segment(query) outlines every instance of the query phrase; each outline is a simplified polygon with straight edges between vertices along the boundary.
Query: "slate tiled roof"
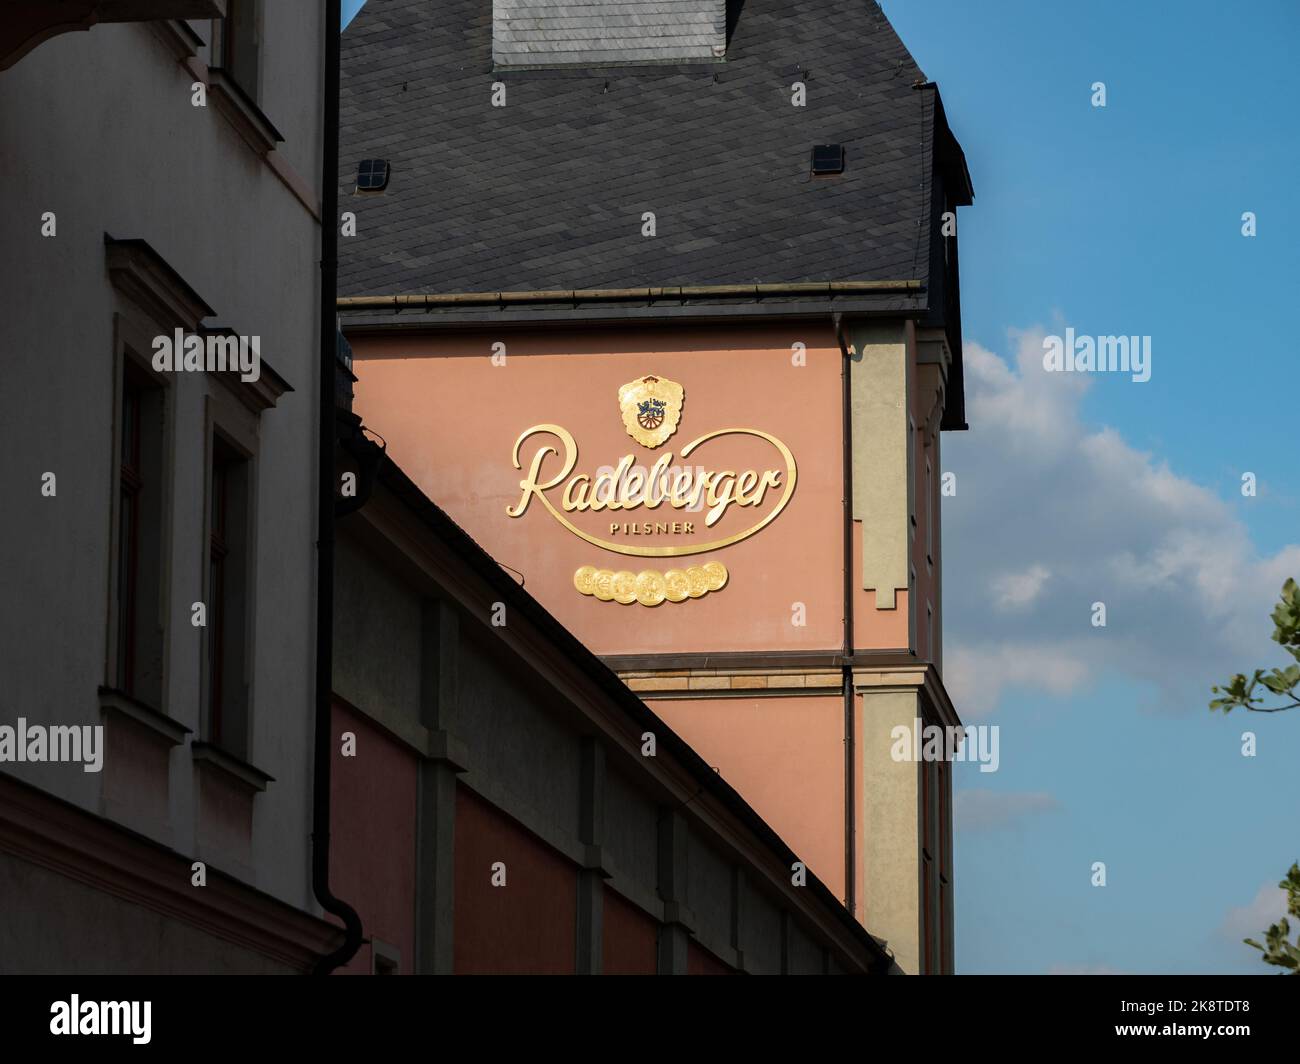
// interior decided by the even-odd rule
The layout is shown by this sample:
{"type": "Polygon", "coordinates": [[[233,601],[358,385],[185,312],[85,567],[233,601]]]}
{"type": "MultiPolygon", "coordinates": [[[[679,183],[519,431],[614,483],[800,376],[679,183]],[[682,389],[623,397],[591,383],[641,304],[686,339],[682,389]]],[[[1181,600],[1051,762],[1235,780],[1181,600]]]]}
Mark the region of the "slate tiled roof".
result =
{"type": "MultiPolygon", "coordinates": [[[[725,59],[679,65],[521,71],[493,66],[493,4],[486,0],[369,0],[342,37],[341,209],[357,212],[358,235],[340,241],[341,296],[862,280],[917,280],[928,293],[936,224],[934,159],[960,159],[933,88],[916,88],[925,77],[872,0],[748,0],[733,18],[725,59]],[[391,183],[381,195],[353,195],[357,163],[373,156],[391,161],[391,183]],[[811,178],[810,149],[818,143],[843,143],[847,159],[842,176],[811,178]],[[791,106],[794,82],[806,84],[807,106],[791,106]],[[643,213],[654,212],[657,236],[642,236],[643,213]],[[492,107],[493,83],[505,85],[506,106],[492,107]]],[[[892,305],[914,307],[936,297],[892,296],[892,305]]]]}
{"type": "Polygon", "coordinates": [[[494,0],[493,57],[502,66],[604,62],[649,62],[685,59],[712,59],[721,57],[726,47],[726,0],[494,0]]]}

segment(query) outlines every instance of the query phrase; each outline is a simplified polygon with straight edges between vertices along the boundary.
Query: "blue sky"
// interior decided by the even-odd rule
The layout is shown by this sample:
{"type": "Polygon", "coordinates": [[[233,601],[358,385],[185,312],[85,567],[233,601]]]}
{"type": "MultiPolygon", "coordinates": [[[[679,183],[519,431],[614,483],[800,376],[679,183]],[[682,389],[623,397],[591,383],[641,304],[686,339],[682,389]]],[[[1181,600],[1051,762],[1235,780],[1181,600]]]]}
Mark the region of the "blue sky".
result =
{"type": "Polygon", "coordinates": [[[341,6],[342,22],[343,27],[346,28],[349,23],[364,4],[365,0],[342,0],[341,6]]]}
{"type": "Polygon", "coordinates": [[[1017,0],[887,0],[883,9],[941,95],[972,172],[977,201],[959,219],[971,433],[945,435],[943,467],[958,474],[958,496],[945,500],[946,677],[968,722],[1000,725],[1001,769],[990,775],[959,764],[956,889],[959,972],[1271,972],[1239,938],[1258,934],[1281,909],[1273,886],[1300,852],[1300,714],[1211,716],[1208,686],[1230,672],[1272,662],[1268,614],[1285,575],[1300,577],[1300,486],[1295,469],[1296,355],[1288,312],[1300,272],[1300,237],[1287,188],[1300,168],[1293,107],[1300,98],[1300,67],[1289,50],[1300,40],[1300,8],[1293,3],[1047,4],[1017,0]],[[1043,374],[1041,333],[1151,335],[1152,380],[1043,374]],[[1258,734],[1258,757],[1240,756],[1242,731],[1258,734]],[[1107,628],[1090,626],[1090,604],[1107,602],[1107,628]],[[1257,213],[1258,237],[1241,236],[1241,212],[1257,213]],[[1258,475],[1258,497],[1241,497],[1242,472],[1258,475]],[[1107,862],[1107,886],[1090,886],[1092,862],[1107,862]],[[1107,107],[1090,106],[1093,82],[1106,83],[1107,107]]]}
{"type": "MultiPolygon", "coordinates": [[[[1001,768],[990,775],[957,765],[957,959],[960,972],[1271,972],[1240,939],[1258,933],[1284,909],[1274,885],[1300,853],[1300,714],[1211,716],[1209,686],[1232,672],[1271,663],[1268,615],[1285,576],[1300,576],[1300,484],[1296,464],[1297,355],[1289,326],[1300,262],[1300,237],[1288,187],[1300,170],[1294,110],[1299,97],[1300,4],[1262,0],[1234,7],[1194,0],[1171,6],[1112,0],[1072,4],[1021,0],[885,0],[884,11],[940,93],[973,175],[977,201],[959,219],[970,433],[945,435],[942,465],[959,479],[944,509],[946,679],[967,722],[1000,726],[1001,768]],[[1152,380],[1042,373],[1042,335],[1069,327],[1081,334],[1151,336],[1152,380]],[[1240,756],[1244,730],[1258,735],[1257,757],[1240,756]],[[1107,627],[1090,625],[1092,602],[1107,603],[1107,627]],[[1242,212],[1257,213],[1258,236],[1241,236],[1242,212]],[[1090,885],[1092,862],[1106,862],[1107,886],[1090,885]],[[1242,498],[1241,474],[1258,477],[1258,496],[1242,498]],[[1107,107],[1090,106],[1095,81],[1106,83],[1107,107]]],[[[344,0],[345,26],[360,2],[344,0]]]]}

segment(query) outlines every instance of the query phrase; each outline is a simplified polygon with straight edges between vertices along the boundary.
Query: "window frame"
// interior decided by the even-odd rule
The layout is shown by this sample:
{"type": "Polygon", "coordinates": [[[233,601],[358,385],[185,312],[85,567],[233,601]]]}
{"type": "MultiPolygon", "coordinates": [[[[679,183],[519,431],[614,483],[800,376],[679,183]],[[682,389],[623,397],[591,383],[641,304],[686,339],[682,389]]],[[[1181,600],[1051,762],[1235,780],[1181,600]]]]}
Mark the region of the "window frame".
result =
{"type": "MultiPolygon", "coordinates": [[[[151,316],[125,299],[113,316],[111,436],[109,485],[107,575],[108,593],[104,651],[103,687],[123,693],[167,717],[168,711],[173,624],[169,608],[173,578],[172,549],[175,515],[175,384],[168,376],[154,372],[145,351],[151,351],[154,337],[165,332],[151,316]],[[142,461],[140,448],[133,448],[134,470],[123,470],[123,439],[127,377],[133,377],[140,395],[157,392],[161,423],[157,440],[157,597],[142,595],[140,578],[144,562],[140,555],[141,495],[148,488],[139,465],[142,461]],[[140,648],[136,640],[141,611],[153,610],[160,631],[158,698],[143,698],[135,683],[140,648]],[[140,481],[134,487],[130,572],[123,573],[123,477],[140,481]],[[124,594],[130,595],[131,624],[123,633],[120,603],[124,594]]],[[[135,430],[141,436],[143,422],[138,409],[135,430]]]]}
{"type": "Polygon", "coordinates": [[[118,479],[116,617],[118,645],[116,659],[117,689],[133,697],[136,692],[135,657],[139,582],[140,496],[145,488],[141,459],[141,420],[144,388],[135,374],[133,360],[126,359],[120,376],[121,400],[121,421],[117,431],[118,479]]]}
{"type": "Polygon", "coordinates": [[[909,521],[909,528],[910,544],[914,547],[916,542],[918,522],[917,517],[917,493],[915,483],[915,478],[917,474],[917,448],[918,428],[914,417],[909,413],[907,419],[908,431],[907,472],[909,521]]]}
{"type": "Polygon", "coordinates": [[[223,676],[225,664],[224,645],[226,575],[225,562],[231,550],[228,540],[229,490],[229,467],[233,459],[218,460],[216,449],[219,443],[228,448],[217,434],[213,439],[213,458],[209,471],[210,493],[208,533],[207,608],[208,661],[207,692],[209,716],[205,730],[206,739],[222,747],[223,676]]]}
{"type": "Polygon", "coordinates": [[[931,458],[928,454],[925,460],[925,488],[924,495],[926,511],[925,532],[925,552],[928,571],[933,572],[934,562],[934,518],[935,510],[934,477],[933,463],[931,458]]]}
{"type": "Polygon", "coordinates": [[[209,380],[204,413],[204,481],[202,511],[201,593],[209,629],[200,643],[199,673],[201,692],[198,735],[204,740],[242,761],[253,763],[256,656],[258,484],[259,480],[258,418],[219,382],[209,380]],[[237,649],[226,644],[227,592],[225,573],[215,596],[212,567],[215,491],[226,492],[221,504],[223,527],[220,539],[222,569],[232,550],[232,540],[243,548],[243,617],[235,629],[241,644],[237,649]],[[229,455],[221,465],[244,464],[244,512],[234,516],[244,526],[238,530],[230,528],[230,482],[216,476],[218,448],[229,455]],[[229,701],[226,678],[230,655],[237,650],[240,666],[242,689],[242,741],[232,740],[230,713],[236,706],[229,701]],[[214,706],[214,686],[219,697],[214,706]]]}
{"type": "Polygon", "coordinates": [[[228,0],[226,17],[211,20],[212,66],[223,71],[256,106],[261,106],[264,12],[262,0],[228,0]],[[240,15],[245,12],[251,23],[248,27],[240,24],[240,15]],[[244,60],[244,49],[251,51],[251,59],[244,60]]]}

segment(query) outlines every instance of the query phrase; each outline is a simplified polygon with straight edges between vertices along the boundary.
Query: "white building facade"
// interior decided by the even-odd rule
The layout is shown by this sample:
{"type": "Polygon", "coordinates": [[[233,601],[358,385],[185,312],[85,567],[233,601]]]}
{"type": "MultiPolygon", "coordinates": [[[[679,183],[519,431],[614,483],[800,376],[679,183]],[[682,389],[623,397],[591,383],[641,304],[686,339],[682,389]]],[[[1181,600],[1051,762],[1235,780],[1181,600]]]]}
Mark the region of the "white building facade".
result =
{"type": "Polygon", "coordinates": [[[4,593],[0,630],[0,896],[0,969],[8,971],[302,971],[340,939],[311,896],[311,850],[315,549],[315,485],[324,7],[248,0],[158,0],[133,4],[92,3],[80,24],[50,24],[49,4],[8,4],[0,52],[0,180],[8,195],[0,226],[6,407],[0,477],[7,504],[0,532],[4,593]],[[244,371],[213,369],[205,356],[244,352],[244,371]],[[178,366],[158,371],[179,338],[178,366]]]}

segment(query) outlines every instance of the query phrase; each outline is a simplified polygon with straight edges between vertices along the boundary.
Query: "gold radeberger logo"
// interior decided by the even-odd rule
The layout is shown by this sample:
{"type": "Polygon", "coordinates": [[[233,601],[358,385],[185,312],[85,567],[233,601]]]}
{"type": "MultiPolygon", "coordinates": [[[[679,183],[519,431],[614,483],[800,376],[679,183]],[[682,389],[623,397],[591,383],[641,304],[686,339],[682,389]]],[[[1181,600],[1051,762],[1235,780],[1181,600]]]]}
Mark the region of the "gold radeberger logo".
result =
{"type": "MultiPolygon", "coordinates": [[[[593,546],[622,555],[646,558],[670,558],[714,551],[749,538],[771,523],[787,507],[796,486],[797,470],[793,454],[779,438],[760,429],[732,427],[711,430],[682,446],[675,465],[673,452],[660,453],[649,467],[637,465],[635,456],[627,453],[595,474],[575,472],[579,455],[575,437],[560,424],[541,423],[522,431],[512,453],[514,468],[524,471],[523,445],[537,435],[555,438],[538,442],[520,485],[521,496],[506,512],[512,518],[521,518],[535,499],[567,530],[593,546]],[[700,461],[715,440],[740,436],[763,442],[781,459],[778,465],[765,469],[710,469],[700,461]],[[725,534],[717,526],[730,511],[758,510],[768,504],[767,512],[739,531],[725,534]],[[613,539],[577,526],[568,515],[609,513],[608,536],[633,537],[613,539]],[[639,544],[635,537],[658,534],[690,535],[690,542],[639,544]]],[[[637,572],[586,565],[574,574],[575,589],[600,600],[648,606],[693,599],[721,589],[728,581],[727,569],[718,561],[698,565],[637,572]]],[[[683,385],[650,374],[624,385],[617,391],[624,428],[637,443],[649,449],[658,448],[677,431],[684,401],[683,385]]]]}
{"type": "Polygon", "coordinates": [[[618,398],[624,424],[630,436],[646,448],[657,448],[676,431],[685,392],[681,384],[650,375],[619,387],[618,398]]]}

